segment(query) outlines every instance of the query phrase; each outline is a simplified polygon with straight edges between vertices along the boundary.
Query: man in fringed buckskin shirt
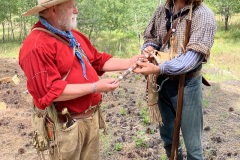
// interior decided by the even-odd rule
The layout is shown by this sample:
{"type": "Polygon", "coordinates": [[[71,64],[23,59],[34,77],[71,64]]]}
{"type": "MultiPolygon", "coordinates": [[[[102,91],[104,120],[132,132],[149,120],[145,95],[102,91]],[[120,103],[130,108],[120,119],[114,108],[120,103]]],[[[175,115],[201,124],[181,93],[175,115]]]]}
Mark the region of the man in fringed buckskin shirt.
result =
{"type": "MultiPolygon", "coordinates": [[[[149,74],[154,74],[158,73],[157,83],[162,86],[160,91],[158,93],[158,104],[160,112],[161,112],[163,125],[160,126],[160,135],[164,142],[164,146],[167,156],[170,157],[172,144],[174,124],[174,120],[176,116],[177,98],[178,93],[179,75],[181,74],[185,74],[183,104],[181,126],[182,136],[186,147],[188,160],[203,160],[202,136],[203,124],[202,101],[202,78],[200,71],[202,67],[202,63],[208,61],[210,54],[210,50],[213,44],[216,27],[215,18],[213,12],[200,0],[167,0],[165,4],[158,7],[144,33],[144,43],[142,48],[143,52],[147,51],[158,50],[160,49],[165,52],[170,52],[172,48],[170,42],[168,42],[165,48],[162,48],[165,36],[170,29],[174,29],[175,41],[173,44],[176,44],[175,53],[174,57],[170,60],[158,65],[144,62],[137,62],[140,67],[135,70],[136,73],[149,74]],[[189,40],[185,48],[184,47],[184,42],[186,26],[186,19],[189,19],[189,12],[192,5],[192,21],[189,40]]],[[[181,146],[179,143],[179,148],[178,159],[183,159],[182,154],[181,146]]]]}

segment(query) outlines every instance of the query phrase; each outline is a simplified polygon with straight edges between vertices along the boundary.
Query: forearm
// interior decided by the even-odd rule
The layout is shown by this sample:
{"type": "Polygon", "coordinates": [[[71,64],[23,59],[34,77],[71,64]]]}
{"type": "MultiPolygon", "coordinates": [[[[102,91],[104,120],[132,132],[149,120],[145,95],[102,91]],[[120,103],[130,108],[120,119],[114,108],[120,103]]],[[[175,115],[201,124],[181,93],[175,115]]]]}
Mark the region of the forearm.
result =
{"type": "Polygon", "coordinates": [[[130,59],[124,59],[116,58],[112,58],[108,60],[104,65],[102,69],[102,71],[114,71],[125,70],[129,68],[130,66],[131,68],[131,63],[130,59]]]}
{"type": "Polygon", "coordinates": [[[198,53],[194,51],[188,51],[187,53],[183,54],[178,57],[175,58],[170,61],[166,61],[166,62],[160,65],[160,74],[177,75],[189,72],[190,71],[197,67],[202,61],[204,57],[203,55],[198,53]]]}
{"type": "Polygon", "coordinates": [[[67,84],[62,93],[59,97],[54,100],[55,102],[58,101],[65,101],[73,99],[84,96],[88,94],[94,93],[95,92],[99,92],[99,93],[103,92],[107,92],[112,91],[118,87],[119,85],[119,83],[114,83],[115,81],[115,79],[111,78],[107,79],[101,79],[96,82],[92,83],[82,84],[67,84]]]}
{"type": "Polygon", "coordinates": [[[89,83],[87,84],[67,84],[61,95],[56,99],[55,98],[54,102],[61,101],[65,101],[77,98],[94,92],[93,83],[89,83]]]}

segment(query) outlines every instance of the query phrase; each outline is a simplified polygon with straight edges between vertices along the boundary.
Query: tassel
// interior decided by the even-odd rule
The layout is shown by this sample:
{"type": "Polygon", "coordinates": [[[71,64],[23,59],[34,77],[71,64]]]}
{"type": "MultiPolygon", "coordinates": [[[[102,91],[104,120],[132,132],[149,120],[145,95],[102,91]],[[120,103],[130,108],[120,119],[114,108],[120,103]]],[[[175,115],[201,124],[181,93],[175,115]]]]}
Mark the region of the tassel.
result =
{"type": "Polygon", "coordinates": [[[157,102],[158,102],[158,92],[155,91],[157,91],[156,80],[156,75],[155,75],[151,74],[153,75],[148,75],[147,82],[148,98],[148,107],[150,122],[157,125],[163,125],[160,111],[159,110],[157,102]]]}
{"type": "Polygon", "coordinates": [[[161,125],[161,126],[163,125],[162,120],[161,114],[158,107],[158,104],[154,104],[156,105],[148,105],[149,116],[150,118],[150,122],[157,125],[161,125]]]}

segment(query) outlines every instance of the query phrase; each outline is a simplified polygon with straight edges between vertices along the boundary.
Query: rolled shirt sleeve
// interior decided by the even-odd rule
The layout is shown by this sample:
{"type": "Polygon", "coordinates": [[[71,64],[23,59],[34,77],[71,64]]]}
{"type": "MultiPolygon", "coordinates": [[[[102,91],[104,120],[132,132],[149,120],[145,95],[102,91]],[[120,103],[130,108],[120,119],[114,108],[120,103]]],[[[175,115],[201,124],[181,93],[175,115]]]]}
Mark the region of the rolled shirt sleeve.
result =
{"type": "Polygon", "coordinates": [[[191,35],[189,41],[189,42],[186,48],[188,50],[193,50],[204,55],[205,55],[205,60],[209,60],[210,50],[213,45],[214,41],[214,36],[216,32],[216,28],[217,29],[214,15],[212,11],[206,7],[201,7],[201,8],[196,10],[196,12],[194,12],[192,20],[191,35]]]}
{"type": "Polygon", "coordinates": [[[33,97],[35,105],[39,107],[40,109],[44,109],[52,103],[55,99],[61,95],[67,84],[67,82],[62,80],[57,68],[55,64],[54,63],[54,57],[50,54],[45,53],[45,49],[44,51],[41,47],[30,51],[30,52],[26,51],[27,47],[24,47],[24,50],[20,50],[21,55],[19,61],[20,65],[25,72],[25,74],[27,78],[27,87],[29,92],[33,97]],[[24,54],[27,53],[29,54],[24,54]]]}
{"type": "Polygon", "coordinates": [[[180,56],[173,59],[169,61],[165,61],[164,63],[159,65],[160,69],[160,74],[174,75],[178,75],[189,72],[190,71],[194,69],[201,64],[204,56],[203,55],[198,53],[194,51],[188,51],[187,53],[180,55],[180,56]]]}

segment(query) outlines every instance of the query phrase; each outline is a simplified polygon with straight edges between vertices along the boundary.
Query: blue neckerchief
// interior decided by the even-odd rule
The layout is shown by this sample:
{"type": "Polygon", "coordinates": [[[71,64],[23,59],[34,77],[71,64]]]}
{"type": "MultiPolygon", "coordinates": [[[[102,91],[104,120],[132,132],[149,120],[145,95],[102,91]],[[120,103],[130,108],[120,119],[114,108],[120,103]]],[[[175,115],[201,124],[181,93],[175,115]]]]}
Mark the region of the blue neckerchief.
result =
{"type": "Polygon", "coordinates": [[[76,42],[76,41],[71,31],[67,31],[65,32],[58,29],[49,24],[46,20],[41,17],[39,18],[41,23],[50,31],[55,34],[58,34],[63,36],[69,39],[70,43],[70,47],[73,48],[75,47],[75,54],[78,58],[82,67],[85,80],[86,78],[87,80],[86,71],[86,67],[82,56],[80,52],[78,51],[81,50],[82,52],[82,49],[80,49],[80,44],[76,42]]]}

